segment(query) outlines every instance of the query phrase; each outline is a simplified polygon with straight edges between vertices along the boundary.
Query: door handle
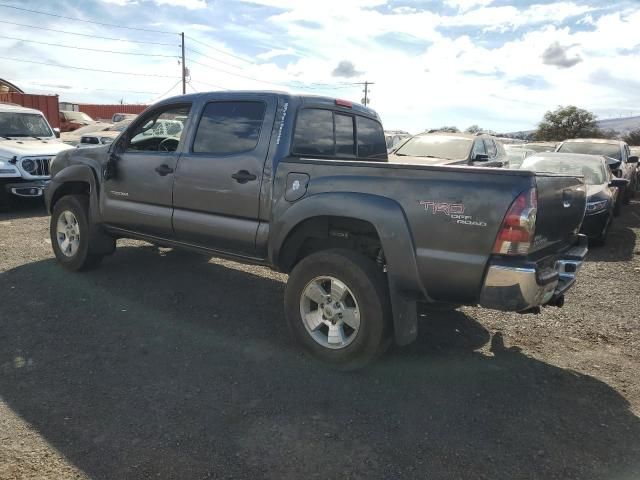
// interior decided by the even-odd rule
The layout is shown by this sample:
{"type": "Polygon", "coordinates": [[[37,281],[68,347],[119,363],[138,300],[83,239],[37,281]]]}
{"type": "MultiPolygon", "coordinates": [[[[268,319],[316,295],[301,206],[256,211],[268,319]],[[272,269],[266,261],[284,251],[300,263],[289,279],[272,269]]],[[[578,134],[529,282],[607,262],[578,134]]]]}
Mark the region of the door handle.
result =
{"type": "Polygon", "coordinates": [[[231,177],[235,179],[238,183],[243,184],[247,183],[247,182],[256,180],[256,175],[250,173],[249,171],[245,170],[241,170],[231,175],[231,177]]]}
{"type": "Polygon", "coordinates": [[[165,176],[169,174],[174,172],[174,169],[165,164],[163,164],[155,168],[155,171],[161,176],[165,176]]]}

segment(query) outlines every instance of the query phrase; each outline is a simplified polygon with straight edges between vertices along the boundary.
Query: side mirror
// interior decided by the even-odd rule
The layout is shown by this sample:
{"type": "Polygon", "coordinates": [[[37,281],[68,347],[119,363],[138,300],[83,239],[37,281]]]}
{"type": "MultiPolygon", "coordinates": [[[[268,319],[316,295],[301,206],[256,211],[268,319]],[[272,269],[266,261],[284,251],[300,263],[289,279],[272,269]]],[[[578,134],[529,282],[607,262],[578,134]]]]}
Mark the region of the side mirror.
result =
{"type": "Polygon", "coordinates": [[[53,131],[56,138],[60,138],[60,128],[56,127],[52,129],[54,130],[53,131]]]}
{"type": "Polygon", "coordinates": [[[611,171],[614,172],[620,168],[621,164],[621,160],[614,159],[609,157],[607,157],[606,161],[611,171]]]}
{"type": "Polygon", "coordinates": [[[489,160],[489,156],[485,154],[476,154],[474,158],[474,161],[487,161],[489,160]]]}
{"type": "Polygon", "coordinates": [[[609,187],[614,187],[622,189],[627,187],[629,183],[629,180],[622,178],[613,178],[609,184],[609,187]]]}
{"type": "Polygon", "coordinates": [[[638,163],[639,161],[639,157],[637,156],[630,156],[627,161],[629,163],[638,163]]]}

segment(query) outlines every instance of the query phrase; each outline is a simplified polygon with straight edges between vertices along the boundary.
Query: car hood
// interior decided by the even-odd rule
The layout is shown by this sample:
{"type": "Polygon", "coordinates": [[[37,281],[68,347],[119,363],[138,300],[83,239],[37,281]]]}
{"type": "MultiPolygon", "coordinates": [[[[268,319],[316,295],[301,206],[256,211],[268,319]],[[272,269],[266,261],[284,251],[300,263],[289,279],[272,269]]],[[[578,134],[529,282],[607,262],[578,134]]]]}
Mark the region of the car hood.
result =
{"type": "Polygon", "coordinates": [[[408,156],[392,154],[388,154],[388,163],[407,164],[434,165],[448,165],[465,164],[468,162],[465,160],[454,160],[442,158],[436,158],[413,156],[408,156]]]}
{"type": "Polygon", "coordinates": [[[41,140],[22,138],[21,139],[7,140],[0,140],[0,156],[10,158],[15,156],[34,155],[55,155],[59,152],[73,148],[69,145],[63,143],[56,140],[41,140]]]}

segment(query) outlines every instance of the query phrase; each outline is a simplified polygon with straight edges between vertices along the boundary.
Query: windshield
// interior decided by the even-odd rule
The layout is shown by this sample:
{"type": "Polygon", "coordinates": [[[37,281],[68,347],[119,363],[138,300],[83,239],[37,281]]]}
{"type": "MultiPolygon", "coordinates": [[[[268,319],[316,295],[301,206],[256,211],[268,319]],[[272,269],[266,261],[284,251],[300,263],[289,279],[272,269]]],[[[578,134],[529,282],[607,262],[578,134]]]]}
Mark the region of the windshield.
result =
{"type": "Polygon", "coordinates": [[[66,118],[73,121],[84,122],[93,122],[94,120],[84,112],[79,112],[67,111],[65,112],[64,113],[66,118]]]}
{"type": "Polygon", "coordinates": [[[564,142],[558,150],[558,152],[569,153],[575,153],[597,155],[602,155],[621,160],[621,148],[616,144],[580,142],[564,142]]]}
{"type": "Polygon", "coordinates": [[[555,149],[555,144],[524,144],[524,148],[538,152],[553,152],[555,149]]]}
{"type": "Polygon", "coordinates": [[[589,185],[600,185],[604,183],[606,177],[603,163],[598,159],[589,160],[579,159],[581,160],[543,157],[534,155],[525,159],[520,168],[524,170],[532,170],[537,172],[554,173],[576,176],[584,176],[585,183],[589,185]]]}
{"type": "Polygon", "coordinates": [[[124,120],[114,124],[106,129],[108,131],[116,131],[120,132],[123,131],[131,124],[132,120],[124,120]]]}
{"type": "Polygon", "coordinates": [[[39,137],[51,137],[53,134],[47,122],[43,116],[39,114],[7,112],[2,112],[0,115],[0,137],[24,137],[28,136],[39,137]]]}
{"type": "Polygon", "coordinates": [[[424,135],[414,137],[405,142],[395,153],[399,155],[442,158],[452,160],[467,159],[471,150],[473,142],[471,139],[439,135],[424,135]]]}

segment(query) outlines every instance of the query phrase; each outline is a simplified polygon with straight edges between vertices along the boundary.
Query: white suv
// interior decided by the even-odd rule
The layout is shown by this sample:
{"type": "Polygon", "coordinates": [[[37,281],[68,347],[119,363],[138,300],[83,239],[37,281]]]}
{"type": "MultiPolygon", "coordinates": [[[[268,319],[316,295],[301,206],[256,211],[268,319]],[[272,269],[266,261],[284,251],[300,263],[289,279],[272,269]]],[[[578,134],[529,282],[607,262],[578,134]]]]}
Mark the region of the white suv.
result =
{"type": "Polygon", "coordinates": [[[42,196],[43,189],[50,178],[50,163],[55,155],[61,151],[74,148],[61,142],[56,138],[56,134],[40,111],[11,104],[0,104],[0,210],[7,210],[12,197],[37,197],[42,196]]]}

